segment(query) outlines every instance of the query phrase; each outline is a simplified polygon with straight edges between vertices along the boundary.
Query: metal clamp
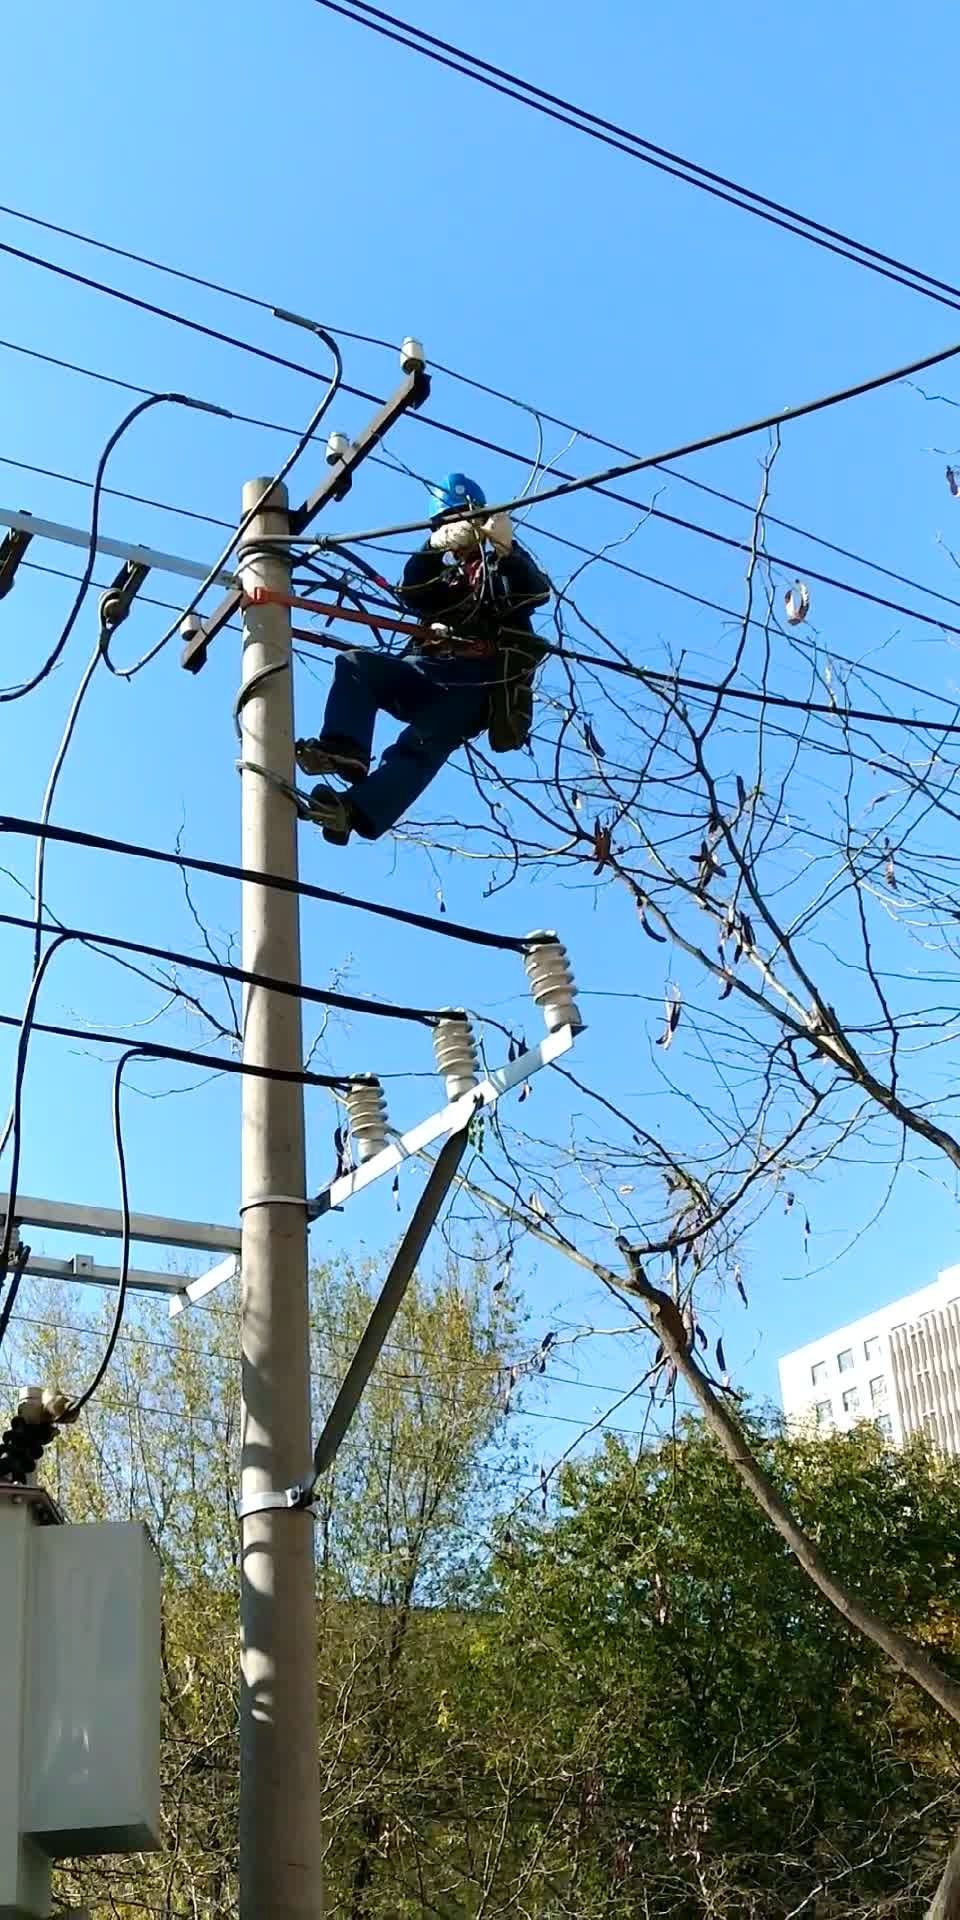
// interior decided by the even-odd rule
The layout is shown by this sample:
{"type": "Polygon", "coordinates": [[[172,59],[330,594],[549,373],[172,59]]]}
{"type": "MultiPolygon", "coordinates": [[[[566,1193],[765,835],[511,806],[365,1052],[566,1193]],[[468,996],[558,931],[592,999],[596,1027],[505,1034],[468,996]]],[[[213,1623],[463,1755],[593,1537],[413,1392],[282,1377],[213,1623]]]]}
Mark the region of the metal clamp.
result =
{"type": "Polygon", "coordinates": [[[251,1494],[238,1503],[238,1513],[241,1520],[268,1511],[312,1511],[313,1478],[309,1484],[301,1483],[280,1492],[265,1491],[258,1494],[251,1494]]]}
{"type": "Polygon", "coordinates": [[[242,1203],[239,1210],[241,1217],[250,1210],[269,1205],[287,1205],[306,1209],[311,1203],[306,1196],[299,1196],[280,1194],[265,1194],[260,1196],[256,1196],[242,1203]]]}

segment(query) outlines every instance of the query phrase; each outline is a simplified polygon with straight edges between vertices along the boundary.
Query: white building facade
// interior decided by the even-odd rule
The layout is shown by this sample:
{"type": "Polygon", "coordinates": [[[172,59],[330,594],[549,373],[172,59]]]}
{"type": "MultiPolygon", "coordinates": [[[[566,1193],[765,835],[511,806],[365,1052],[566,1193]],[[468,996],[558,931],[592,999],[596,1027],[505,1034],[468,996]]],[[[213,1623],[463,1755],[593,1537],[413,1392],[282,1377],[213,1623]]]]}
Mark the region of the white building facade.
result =
{"type": "Polygon", "coordinates": [[[899,1445],[916,1433],[924,1433],[942,1452],[960,1454],[960,1265],[944,1270],[933,1284],[786,1355],[779,1362],[782,1409],[790,1421],[806,1420],[823,1429],[849,1430],[860,1420],[873,1419],[887,1438],[899,1445]]]}

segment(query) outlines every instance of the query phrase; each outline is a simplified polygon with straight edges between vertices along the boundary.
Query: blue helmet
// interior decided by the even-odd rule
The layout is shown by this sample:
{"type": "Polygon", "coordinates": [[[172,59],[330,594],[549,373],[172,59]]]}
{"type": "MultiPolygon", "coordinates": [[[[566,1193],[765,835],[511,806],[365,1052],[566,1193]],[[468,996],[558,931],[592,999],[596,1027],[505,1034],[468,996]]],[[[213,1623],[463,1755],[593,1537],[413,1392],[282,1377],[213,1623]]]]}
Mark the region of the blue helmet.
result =
{"type": "Polygon", "coordinates": [[[435,513],[445,512],[461,507],[480,508],[486,506],[486,497],[481,487],[463,472],[451,472],[443,481],[430,485],[428,489],[435,513]]]}

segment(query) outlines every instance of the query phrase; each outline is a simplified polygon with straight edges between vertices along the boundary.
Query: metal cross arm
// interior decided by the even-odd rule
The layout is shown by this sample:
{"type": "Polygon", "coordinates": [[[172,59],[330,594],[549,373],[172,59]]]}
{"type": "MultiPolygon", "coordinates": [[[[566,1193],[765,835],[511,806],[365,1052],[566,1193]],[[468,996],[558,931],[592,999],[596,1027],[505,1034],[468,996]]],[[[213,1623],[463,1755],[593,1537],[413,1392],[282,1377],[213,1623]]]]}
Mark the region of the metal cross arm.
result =
{"type": "MultiPolygon", "coordinates": [[[[412,366],[395,392],[379,409],[355,442],[347,443],[337,456],[324,480],[299,508],[290,513],[290,533],[299,537],[325,506],[344,497],[351,487],[354,472],[408,409],[420,407],[429,396],[430,382],[422,364],[412,366]]],[[[209,617],[192,621],[181,656],[181,666],[193,674],[205,665],[209,643],[243,609],[244,597],[239,587],[228,592],[209,617]]]]}
{"type": "Polygon", "coordinates": [[[241,1519],[252,1513],[273,1510],[311,1510],[319,1480],[332,1464],[349,1428],[438,1216],[456,1176],[468,1140],[467,1126],[461,1126],[445,1143],[433,1167],[343,1381],[316,1444],[310,1469],[295,1486],[279,1491],[268,1490],[252,1494],[240,1504],[241,1519]]]}
{"type": "Polygon", "coordinates": [[[495,1070],[437,1112],[393,1140],[384,1148],[352,1170],[336,1179],[308,1205],[308,1219],[313,1220],[341,1205],[355,1194],[416,1155],[438,1138],[463,1131],[479,1109],[494,1106],[502,1095],[531,1078],[534,1074],[570,1050],[579,1031],[571,1026],[563,1026],[548,1034],[543,1041],[519,1054],[516,1059],[495,1070]]]}

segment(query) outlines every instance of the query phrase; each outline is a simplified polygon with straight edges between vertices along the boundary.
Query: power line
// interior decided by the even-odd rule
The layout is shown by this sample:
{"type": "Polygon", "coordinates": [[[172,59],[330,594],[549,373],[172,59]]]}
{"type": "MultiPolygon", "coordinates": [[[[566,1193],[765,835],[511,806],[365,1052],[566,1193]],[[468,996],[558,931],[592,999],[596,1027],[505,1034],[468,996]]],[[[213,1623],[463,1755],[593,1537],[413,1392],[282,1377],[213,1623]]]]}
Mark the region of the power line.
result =
{"type": "Polygon", "coordinates": [[[182,621],[196,610],[210,585],[215,582],[223,566],[274,492],[286,479],[312,438],[341,387],[343,376],[342,357],[336,341],[323,327],[318,325],[313,329],[332,356],[333,368],[321,398],[292,449],[241,519],[239,525],[232,533],[204,579],[178,617],[172,621],[158,639],[132,664],[123,668],[116,667],[109,656],[110,630],[103,635],[100,651],[105,667],[118,679],[132,680],[157,657],[180,629],[182,621]]]}
{"type": "MultiPolygon", "coordinates": [[[[202,1053],[156,1042],[143,1042],[138,1050],[149,1057],[201,1067],[214,1073],[223,1073],[277,1080],[291,1084],[343,1091],[350,1085],[350,1075],[324,1075],[305,1069],[294,1070],[264,1067],[230,1057],[206,1055],[202,1053]]],[[[55,1037],[80,1040],[96,1044],[128,1047],[129,1036],[94,1029],[30,1021],[30,1031],[55,1037]]],[[[0,1026],[20,1030],[24,1028],[23,1016],[0,1014],[0,1026]]]]}
{"type": "MultiPolygon", "coordinates": [[[[224,530],[231,530],[233,523],[218,517],[150,497],[138,495],[122,489],[103,487],[101,491],[103,496],[123,500],[127,502],[176,515],[224,530]]],[[[63,472],[0,454],[0,464],[16,470],[88,490],[92,489],[94,482],[63,472]]]]}
{"type": "MultiPolygon", "coordinates": [[[[271,314],[276,311],[272,302],[131,250],[9,207],[0,206],[0,212],[108,253],[238,301],[271,314]]],[[[554,413],[533,402],[524,400],[437,361],[431,361],[436,370],[450,378],[608,450],[630,457],[634,450],[554,413]]],[[[916,591],[927,593],[951,605],[960,606],[960,601],[899,572],[770,512],[764,515],[768,522],[916,591]]],[[[0,346],[137,393],[149,390],[15,343],[0,340],[0,346]]],[[[753,512],[752,504],[693,477],[665,466],[658,469],[678,481],[739,510],[753,512]]],[[[337,326],[332,329],[338,336],[394,352],[394,342],[337,326]]],[[[293,432],[292,428],[234,413],[236,421],[274,431],[293,432]]],[[[523,460],[523,456],[493,442],[476,441],[509,458],[523,460]]],[[[450,432],[458,431],[426,416],[425,423],[450,432]]],[[[345,384],[344,391],[369,400],[375,398],[345,384]]],[[[187,514],[189,510],[168,506],[165,510],[187,514]]]]}
{"type": "Polygon", "coordinates": [[[153,407],[167,403],[209,413],[224,412],[212,404],[183,394],[169,392],[151,394],[131,407],[109,436],[100,454],[92,488],[93,495],[87,557],[76,596],[56,642],[40,668],[28,679],[17,686],[0,689],[0,704],[18,699],[35,690],[52,672],[67,645],[89,588],[96,559],[100,501],[104,475],[111,455],[124,435],[140,416],[153,407]]]}
{"type": "MultiPolygon", "coordinates": [[[[587,490],[603,490],[608,482],[746,438],[764,430],[778,428],[894,384],[926,368],[954,358],[960,353],[960,342],[922,358],[798,404],[680,444],[655,454],[634,458],[592,473],[539,490],[532,498],[538,505],[587,490]]],[[[337,536],[341,545],[351,545],[427,531],[434,525],[435,517],[337,536]]],[[[531,503],[527,496],[522,496],[459,515],[465,519],[478,519],[499,512],[514,512],[531,503]]],[[[631,507],[640,504],[629,500],[631,507]]]]}
{"type": "MultiPolygon", "coordinates": [[[[687,484],[696,485],[706,492],[744,511],[753,511],[749,504],[686,476],[674,473],[665,463],[670,459],[681,457],[679,451],[648,460],[634,455],[624,464],[592,479],[569,476],[570,486],[541,492],[531,497],[537,502],[559,496],[561,492],[573,491],[586,486],[592,486],[625,504],[674,523],[691,532],[746,550],[745,544],[694,522],[689,522],[677,516],[673,516],[654,506],[617,493],[601,483],[605,480],[638,471],[647,466],[671,473],[671,477],[684,480],[687,484]]],[[[309,377],[315,377],[313,370],[303,364],[272,354],[250,342],[208,327],[183,314],[140,299],[106,283],[94,280],[62,265],[21,250],[8,248],[7,243],[0,242],[0,250],[6,249],[29,263],[76,281],[90,289],[132,304],[191,330],[198,330],[240,350],[271,359],[291,370],[309,377]]],[[[882,565],[791,523],[769,516],[771,523],[786,528],[868,568],[952,605],[960,605],[956,599],[922,583],[912,581],[910,577],[882,565]]],[[[449,433],[480,448],[526,463],[526,457],[483,436],[447,424],[421,412],[417,416],[424,424],[444,433],[449,433]]],[[[853,397],[857,393],[870,391],[873,384],[881,385],[921,370],[951,356],[952,349],[941,355],[932,356],[907,367],[881,381],[850,389],[839,398],[853,397]]],[[[79,368],[75,363],[55,360],[53,356],[34,355],[77,372],[85,372],[91,377],[105,379],[125,387],[132,383],[118,382],[112,377],[95,374],[92,370],[79,368]]],[[[812,573],[807,567],[812,576],[841,591],[858,592],[861,597],[870,598],[868,594],[830,576],[812,573]]],[[[932,624],[940,624],[917,612],[876,596],[877,603],[932,624]]],[[[379,404],[377,396],[343,381],[341,390],[370,403],[379,404]]],[[[251,417],[231,414],[238,421],[279,431],[293,431],[279,428],[275,423],[257,420],[251,417]]],[[[542,411],[532,403],[523,402],[507,395],[499,395],[511,404],[538,415],[542,411]]],[[[780,423],[800,414],[789,410],[766,421],[757,423],[756,431],[763,425],[780,423]]],[[[581,429],[572,429],[599,444],[620,450],[615,443],[581,429]]],[[[155,262],[147,262],[143,256],[133,256],[164,271],[189,279],[194,277],[155,262]]],[[[216,289],[265,308],[268,304],[226,288],[216,289]]],[[[35,353],[35,350],[21,348],[14,343],[0,342],[0,346],[16,351],[35,353]]],[[[400,528],[401,532],[422,530],[428,523],[417,522],[406,528],[400,528]]],[[[793,568],[795,563],[770,556],[774,563],[793,568]]],[[[107,245],[83,235],[90,245],[107,245]]],[[[723,442],[711,439],[701,444],[708,446],[723,442]]],[[[373,338],[369,336],[356,336],[345,333],[345,337],[373,338]]],[[[656,583],[673,590],[669,583],[656,583]]],[[[466,376],[454,374],[455,378],[466,380],[466,376]]],[[[496,389],[484,389],[496,394],[496,389]]],[[[108,247],[109,251],[123,251],[108,247]]],[[[482,383],[468,382],[474,386],[482,383]]],[[[524,504],[529,504],[529,500],[524,499],[524,504]]],[[[699,445],[691,450],[699,450],[699,445]]],[[[562,474],[564,469],[556,469],[562,474]]]]}
{"type": "Polygon", "coordinates": [[[70,845],[144,859],[235,881],[243,881],[331,904],[355,909],[471,944],[525,955],[530,948],[530,938],[494,933],[410,910],[378,903],[282,876],[90,833],[2,813],[0,817],[0,832],[34,838],[39,837],[70,845]]]}
{"type": "Polygon", "coordinates": [[[349,7],[332,0],[314,0],[316,4],[531,109],[622,152],[831,253],[949,307],[960,308],[960,288],[916,268],[843,232],[682,156],[517,75],[362,0],[349,0],[349,7]]]}
{"type": "MultiPolygon", "coordinates": [[[[839,703],[819,703],[760,690],[736,687],[671,672],[638,666],[631,662],[589,654],[566,646],[553,645],[540,638],[547,656],[652,684],[667,684],[701,696],[783,708],[817,716],[915,728],[920,731],[941,731],[947,736],[958,730],[949,722],[843,706],[839,703]]],[[[957,700],[862,662],[855,661],[831,648],[829,659],[870,678],[938,702],[956,711],[957,700]]],[[[610,558],[609,563],[636,578],[661,586],[739,624],[743,621],[742,614],[610,558]]],[[[346,644],[307,629],[294,629],[295,636],[315,646],[336,650],[346,644]]],[[[79,577],[66,571],[24,560],[23,567],[70,581],[79,577]]],[[[138,598],[169,612],[174,605],[140,593],[138,598]]],[[[591,551],[556,534],[548,536],[589,556],[591,551]]],[[[748,623],[764,631],[765,623],[755,616],[748,623]]],[[[450,928],[438,923],[431,930],[448,932],[450,928]]],[[[374,911],[369,902],[359,903],[365,910],[374,911]]]]}
{"type": "MultiPolygon", "coordinates": [[[[518,1371],[517,1388],[543,1377],[545,1384],[568,1389],[607,1393],[621,1391],[609,1382],[604,1383],[550,1373],[543,1376],[531,1371],[532,1355],[525,1354],[512,1361],[507,1358],[492,1364],[479,1361],[456,1361],[458,1372],[476,1374],[492,1380],[509,1373],[514,1366],[518,1371]]],[[[421,1365],[422,1356],[418,1350],[405,1347],[396,1342],[386,1341],[383,1351],[412,1359],[418,1363],[415,1371],[403,1372],[388,1364],[380,1370],[379,1377],[399,1387],[413,1386],[424,1380],[442,1384],[445,1376],[421,1365]]],[[[14,1316],[21,1325],[92,1339],[99,1338],[101,1330],[95,1325],[47,1319],[20,1313],[14,1316]]],[[[149,1336],[138,1326],[135,1332],[126,1331],[122,1336],[122,1344],[141,1350],[152,1349],[171,1357],[177,1352],[176,1342],[149,1336]]],[[[191,1339],[188,1346],[191,1357],[204,1359],[232,1369],[232,1359],[213,1348],[200,1347],[191,1339]]],[[[339,1384],[340,1375],[324,1369],[312,1369],[312,1378],[316,1383],[339,1384]]],[[[29,1281],[37,1279],[28,1272],[25,1277],[29,1281]]]]}
{"type": "MultiPolygon", "coordinates": [[[[745,624],[743,613],[668,581],[664,581],[610,555],[597,553],[579,543],[538,526],[539,534],[588,558],[599,560],[631,577],[656,586],[721,616],[739,626],[745,624]]],[[[858,662],[830,647],[828,656],[832,662],[849,667],[864,676],[941,703],[954,710],[957,703],[950,697],[864,662],[858,662]]],[[[612,663],[590,656],[571,653],[567,648],[551,649],[548,644],[547,651],[593,666],[598,670],[624,671],[612,663]]],[[[723,689],[716,683],[695,681],[670,674],[663,677],[690,690],[724,696],[723,689]]],[[[25,560],[21,564],[24,569],[75,582],[81,577],[67,571],[25,560]]],[[[294,630],[312,644],[335,648],[337,644],[330,637],[303,630],[294,630]]],[[[176,604],[139,592],[138,601],[172,612],[178,610],[176,604]]],[[[837,714],[843,710],[838,707],[811,707],[809,702],[797,702],[799,709],[837,714]]],[[[766,632],[766,621],[752,615],[746,624],[766,632]]],[[[744,691],[743,698],[773,700],[774,696],[744,691]]],[[[636,668],[640,677],[656,678],[655,670],[636,668]]],[[[902,725],[914,724],[912,720],[901,717],[902,725]]],[[[93,586],[104,587],[109,583],[92,581],[93,586]]],[[[170,505],[171,513],[180,510],[170,505]]],[[[77,481],[86,487],[92,483],[77,481]]],[[[300,652],[298,659],[307,657],[300,652]]],[[[737,697],[734,690],[730,697],[737,697]]],[[[888,720],[897,716],[885,716],[888,720]]]]}
{"type": "Polygon", "coordinates": [[[260,988],[345,1011],[397,1019],[431,1027],[449,1015],[444,1011],[414,1008],[289,982],[257,971],[250,971],[226,962],[218,962],[137,941],[4,913],[0,913],[0,925],[73,940],[94,947],[104,947],[152,958],[241,984],[260,988]]]}
{"type": "MultiPolygon", "coordinates": [[[[79,242],[90,247],[239,302],[274,316],[278,303],[228,284],[211,280],[182,268],[131,249],[119,246],[87,233],[42,218],[9,206],[0,205],[0,214],[79,242]]],[[[533,415],[552,425],[614,452],[630,456],[633,450],[550,411],[538,403],[520,398],[431,357],[431,365],[437,371],[461,384],[533,415]]],[[[907,584],[916,585],[900,575],[805,528],[771,514],[766,514],[768,521],[860,563],[907,584]]],[[[752,504],[685,474],[672,472],[672,477],[709,495],[745,511],[753,511],[752,504]]],[[[330,323],[331,330],[343,338],[395,353],[398,345],[377,335],[371,335],[330,323]]],[[[955,295],[960,304],[960,289],[926,275],[917,270],[904,267],[904,271],[916,273],[916,277],[955,295]]],[[[876,256],[887,263],[899,267],[904,265],[891,256],[880,253],[876,256]]],[[[868,253],[875,252],[863,243],[850,240],[850,244],[868,253]]],[[[839,239],[849,238],[832,229],[822,228],[825,233],[839,239]]],[[[784,213],[791,211],[773,201],[764,201],[773,208],[784,213]]],[[[98,375],[102,379],[113,379],[113,384],[126,387],[130,384],[106,375],[98,375]]],[[[422,29],[407,28],[427,39],[434,39],[422,29]]],[[[704,169],[705,174],[724,185],[723,176],[714,176],[704,169]]],[[[805,221],[807,217],[800,214],[791,214],[794,218],[805,221]]],[[[55,365],[71,366],[69,362],[53,361],[55,365]]],[[[36,354],[37,358],[51,360],[52,356],[36,354]]],[[[597,118],[580,109],[585,118],[597,118]]],[[[251,420],[247,424],[270,424],[251,420]]],[[[13,349],[30,353],[30,348],[13,349]]],[[[13,344],[0,341],[0,346],[9,346],[13,344]]],[[[817,222],[809,221],[810,226],[817,226],[817,222]]],[[[478,66],[486,64],[477,59],[478,66]]],[[[749,189],[739,189],[746,194],[749,189]]]]}

